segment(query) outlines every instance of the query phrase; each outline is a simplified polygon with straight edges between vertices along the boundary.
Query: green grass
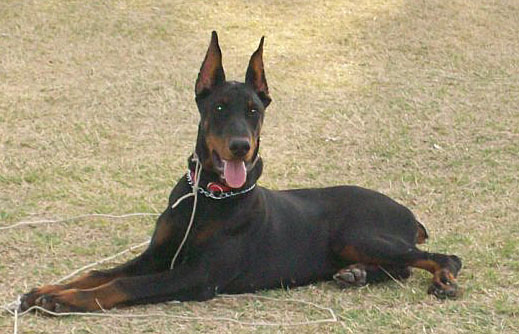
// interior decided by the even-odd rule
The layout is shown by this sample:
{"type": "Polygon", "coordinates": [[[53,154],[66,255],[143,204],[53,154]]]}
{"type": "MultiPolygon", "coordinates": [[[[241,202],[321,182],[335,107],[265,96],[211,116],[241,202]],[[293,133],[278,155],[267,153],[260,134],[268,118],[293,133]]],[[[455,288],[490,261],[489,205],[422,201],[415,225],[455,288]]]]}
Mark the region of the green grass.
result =
{"type": "MultiPolygon", "coordinates": [[[[457,301],[439,301],[425,294],[431,275],[417,271],[402,287],[394,282],[341,291],[331,282],[286,291],[278,290],[259,293],[263,295],[302,299],[335,309],[340,323],[301,327],[251,328],[229,323],[159,319],[49,318],[31,315],[19,319],[19,333],[73,332],[78,333],[225,332],[438,333],[515,333],[519,331],[519,263],[518,259],[519,219],[519,3],[515,1],[424,1],[382,0],[309,2],[305,1],[229,1],[196,3],[140,0],[113,2],[53,1],[2,1],[0,11],[0,227],[23,220],[73,216],[86,213],[160,212],[165,207],[170,189],[186,169],[186,160],[195,140],[198,116],[193,98],[194,82],[213,28],[219,32],[227,78],[243,80],[248,58],[262,35],[266,35],[265,54],[266,73],[273,99],[263,128],[262,147],[265,169],[260,184],[275,189],[356,184],[379,190],[410,206],[432,235],[425,249],[458,254],[465,262],[459,278],[466,294],[457,301]]],[[[134,218],[120,221],[96,220],[2,231],[0,235],[0,303],[8,302],[33,286],[48,283],[84,265],[110,255],[148,238],[153,228],[153,218],[134,218]]],[[[324,315],[307,306],[242,298],[234,300],[218,299],[203,303],[165,304],[130,308],[127,312],[163,312],[208,317],[226,316],[278,322],[320,318],[324,315]]],[[[0,332],[12,332],[12,318],[0,313],[0,332]]]]}

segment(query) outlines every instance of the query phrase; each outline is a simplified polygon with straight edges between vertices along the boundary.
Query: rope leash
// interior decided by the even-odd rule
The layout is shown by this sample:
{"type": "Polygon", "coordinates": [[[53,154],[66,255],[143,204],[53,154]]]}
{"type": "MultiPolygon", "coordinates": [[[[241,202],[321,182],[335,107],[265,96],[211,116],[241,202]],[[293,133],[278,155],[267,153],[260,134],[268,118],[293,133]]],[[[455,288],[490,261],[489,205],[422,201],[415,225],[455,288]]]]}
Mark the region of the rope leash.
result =
{"type": "Polygon", "coordinates": [[[195,170],[195,176],[196,180],[192,186],[192,192],[179,198],[171,207],[173,209],[177,207],[182,201],[192,196],[194,196],[193,208],[188,226],[185,233],[184,237],[175,254],[172,260],[170,265],[170,269],[174,269],[175,262],[186,241],[188,237],[193,224],[197,206],[198,195],[199,183],[202,170],[202,166],[196,153],[193,153],[193,160],[194,158],[196,163],[195,170]]]}
{"type": "Polygon", "coordinates": [[[112,219],[122,219],[130,217],[143,216],[160,216],[156,213],[132,213],[120,215],[104,214],[99,214],[95,213],[93,214],[85,214],[67,218],[55,220],[46,219],[42,220],[34,221],[22,221],[8,226],[4,226],[0,227],[0,230],[6,230],[16,228],[22,226],[27,226],[47,224],[58,223],[64,223],[69,222],[76,221],[88,218],[99,218],[97,217],[112,219]]]}
{"type": "Polygon", "coordinates": [[[287,327],[302,326],[329,323],[335,323],[339,321],[337,316],[331,308],[322,306],[311,302],[291,298],[283,299],[265,296],[260,296],[251,294],[229,295],[222,294],[217,296],[217,298],[224,299],[229,299],[250,298],[267,300],[277,302],[292,303],[306,305],[320,311],[328,313],[329,317],[320,319],[300,321],[296,322],[261,322],[240,320],[235,318],[225,317],[207,317],[184,315],[177,315],[164,312],[135,313],[131,314],[125,313],[117,313],[113,311],[105,311],[101,313],[83,312],[73,312],[57,313],[38,306],[33,306],[23,312],[19,313],[15,310],[6,309],[14,318],[14,334],[17,334],[18,322],[18,318],[34,310],[38,310],[50,315],[61,317],[70,315],[103,318],[150,318],[155,317],[170,318],[182,321],[220,322],[227,322],[244,326],[256,327],[263,326],[267,327],[280,326],[287,327]]]}

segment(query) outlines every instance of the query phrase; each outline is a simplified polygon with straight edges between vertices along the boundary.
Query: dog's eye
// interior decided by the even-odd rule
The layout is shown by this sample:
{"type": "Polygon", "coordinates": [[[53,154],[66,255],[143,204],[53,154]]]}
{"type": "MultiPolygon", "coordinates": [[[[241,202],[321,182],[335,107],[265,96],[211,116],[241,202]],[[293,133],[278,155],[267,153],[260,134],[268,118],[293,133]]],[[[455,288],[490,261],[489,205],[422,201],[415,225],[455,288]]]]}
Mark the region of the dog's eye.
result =
{"type": "Polygon", "coordinates": [[[217,105],[215,109],[217,110],[215,111],[222,112],[224,109],[225,108],[221,105],[217,105]]]}
{"type": "Polygon", "coordinates": [[[258,111],[256,108],[251,108],[250,110],[249,108],[249,113],[252,115],[256,114],[258,111]]]}

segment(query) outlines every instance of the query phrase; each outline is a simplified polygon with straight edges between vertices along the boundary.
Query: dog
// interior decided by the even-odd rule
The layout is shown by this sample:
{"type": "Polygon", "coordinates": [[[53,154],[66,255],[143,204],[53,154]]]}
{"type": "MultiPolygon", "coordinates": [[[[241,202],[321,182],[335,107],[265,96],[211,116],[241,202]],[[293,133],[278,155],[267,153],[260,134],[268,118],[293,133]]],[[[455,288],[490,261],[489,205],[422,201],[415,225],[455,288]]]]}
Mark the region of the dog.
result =
{"type": "Polygon", "coordinates": [[[425,228],[408,209],[381,193],[355,186],[273,191],[255,185],[263,170],[263,162],[259,155],[260,135],[266,109],[271,101],[263,64],[263,38],[250,59],[244,82],[226,81],[217,33],[213,31],[210,43],[195,84],[195,98],[200,116],[195,152],[188,160],[189,171],[178,182],[170,194],[168,208],[159,216],[149,247],[136,258],[113,269],[90,272],[66,284],[42,286],[22,296],[21,311],[36,305],[53,312],[93,311],[137,304],[171,301],[205,301],[220,293],[237,294],[272,288],[303,285],[322,280],[335,280],[341,287],[360,286],[393,278],[404,279],[410,277],[410,267],[425,269],[434,275],[428,292],[439,298],[455,298],[461,294],[455,279],[463,263],[457,256],[421,251],[415,245],[424,243],[428,236],[425,228]]]}

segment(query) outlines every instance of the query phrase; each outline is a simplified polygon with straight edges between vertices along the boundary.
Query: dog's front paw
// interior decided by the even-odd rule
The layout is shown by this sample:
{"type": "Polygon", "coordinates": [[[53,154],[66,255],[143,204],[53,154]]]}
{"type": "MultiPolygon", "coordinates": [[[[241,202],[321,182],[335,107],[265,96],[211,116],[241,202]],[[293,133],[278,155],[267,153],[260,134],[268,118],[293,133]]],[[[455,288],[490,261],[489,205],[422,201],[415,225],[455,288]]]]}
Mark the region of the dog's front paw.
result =
{"type": "Polygon", "coordinates": [[[69,289],[52,293],[40,295],[34,302],[34,305],[42,308],[49,311],[57,313],[78,312],[89,311],[84,302],[85,299],[84,292],[76,289],[69,289]]]}
{"type": "Polygon", "coordinates": [[[58,285],[46,285],[40,288],[35,288],[30,291],[22,296],[20,302],[20,311],[24,311],[35,305],[36,300],[37,300],[42,296],[46,294],[50,294],[55,293],[62,290],[62,286],[58,285]]]}

